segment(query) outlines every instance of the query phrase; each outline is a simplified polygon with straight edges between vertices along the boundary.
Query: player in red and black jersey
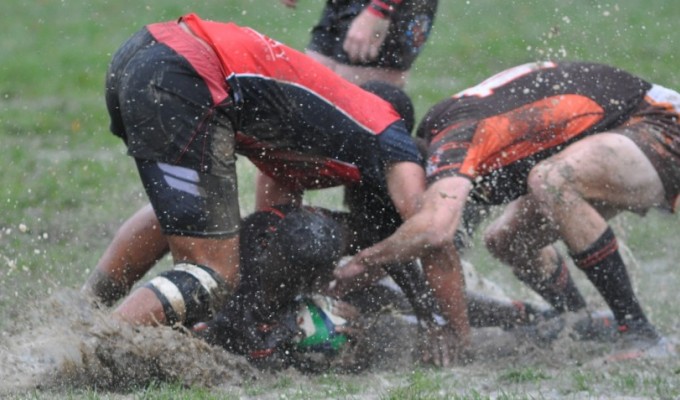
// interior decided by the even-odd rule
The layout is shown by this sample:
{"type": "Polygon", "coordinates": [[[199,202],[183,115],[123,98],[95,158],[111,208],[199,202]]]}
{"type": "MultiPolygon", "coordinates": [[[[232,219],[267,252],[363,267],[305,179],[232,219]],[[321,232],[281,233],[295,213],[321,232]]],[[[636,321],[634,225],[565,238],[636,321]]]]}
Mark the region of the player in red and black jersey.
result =
{"type": "MultiPolygon", "coordinates": [[[[365,182],[384,182],[399,216],[404,219],[414,212],[417,198],[424,188],[422,158],[396,110],[386,101],[346,81],[306,56],[249,28],[203,20],[193,13],[175,21],[148,25],[126,42],[114,56],[108,71],[106,99],[111,119],[111,131],[125,140],[129,155],[133,156],[153,209],[147,208],[121,228],[127,233],[117,237],[138,239],[137,251],[113,244],[102,258],[124,270],[131,264],[147,270],[168,247],[177,266],[131,294],[114,312],[117,317],[136,323],[190,324],[211,316],[238,283],[238,233],[240,216],[236,192],[235,155],[238,148],[245,152],[245,141],[260,143],[258,157],[266,160],[269,156],[310,161],[305,165],[315,171],[319,160],[349,167],[350,177],[365,182]]],[[[105,279],[95,277],[90,287],[107,284],[105,279]]]]}
{"type": "MultiPolygon", "coordinates": [[[[427,175],[429,184],[420,211],[387,240],[361,252],[346,267],[335,272],[340,277],[347,277],[384,263],[410,259],[449,246],[466,203],[508,204],[502,216],[490,226],[486,234],[486,244],[496,257],[512,266],[517,275],[527,282],[559,310],[575,310],[585,306],[569,277],[565,266],[552,244],[560,238],[567,246],[571,257],[602,295],[613,312],[621,331],[635,334],[623,336],[656,340],[660,337],[647,319],[634,293],[614,235],[606,221],[624,210],[644,213],[652,207],[673,210],[680,191],[680,127],[679,123],[680,94],[613,67],[593,63],[545,62],[522,65],[500,73],[436,105],[428,112],[418,130],[419,135],[430,141],[427,175]]],[[[442,291],[458,290],[455,285],[440,284],[442,291]]],[[[432,263],[426,270],[437,271],[441,266],[432,263]]]]}
{"type": "MultiPolygon", "coordinates": [[[[431,31],[439,0],[327,0],[319,22],[312,30],[312,38],[306,49],[306,53],[347,79],[358,84],[373,80],[383,81],[403,88],[412,65],[422,50],[431,31]]],[[[297,6],[297,0],[281,0],[286,6],[293,7],[297,6]]]]}
{"type": "MultiPolygon", "coordinates": [[[[237,282],[238,214],[234,174],[234,152],[244,153],[262,166],[264,183],[257,186],[264,200],[258,199],[258,208],[283,197],[293,202],[310,179],[290,179],[282,185],[274,160],[283,160],[285,172],[299,168],[323,182],[326,178],[354,181],[363,198],[370,198],[382,210],[391,207],[397,217],[386,224],[398,223],[412,214],[425,184],[421,158],[398,113],[389,103],[339,78],[328,69],[280,43],[247,28],[202,20],[192,13],[175,22],[148,25],[128,41],[114,56],[107,79],[107,99],[113,132],[123,138],[135,160],[152,205],[141,210],[120,229],[84,289],[99,294],[113,293],[106,301],[115,300],[169,248],[177,265],[172,271],[165,272],[128,296],[114,311],[114,315],[135,323],[191,324],[214,316],[237,282]],[[369,190],[379,184],[382,190],[369,190]]],[[[448,303],[464,303],[447,298],[440,299],[443,317],[448,317],[448,303]]],[[[366,213],[369,222],[378,215],[366,213]]],[[[284,173],[285,178],[304,176],[284,173]]],[[[375,225],[363,224],[362,230],[375,225]]]]}

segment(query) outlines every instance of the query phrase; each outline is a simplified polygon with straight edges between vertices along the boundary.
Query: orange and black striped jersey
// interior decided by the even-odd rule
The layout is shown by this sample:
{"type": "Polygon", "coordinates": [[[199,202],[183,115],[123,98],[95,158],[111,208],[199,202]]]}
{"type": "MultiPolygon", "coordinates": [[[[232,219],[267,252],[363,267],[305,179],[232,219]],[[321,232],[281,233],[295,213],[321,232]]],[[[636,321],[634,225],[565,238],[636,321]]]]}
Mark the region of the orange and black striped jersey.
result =
{"type": "Polygon", "coordinates": [[[430,182],[452,175],[468,177],[476,186],[472,196],[478,201],[491,204],[500,204],[511,200],[525,193],[527,174],[536,163],[559,151],[580,137],[612,129],[626,122],[643,101],[652,84],[617,68],[600,64],[580,62],[543,62],[521,65],[502,72],[437,104],[429,110],[418,129],[418,135],[430,141],[427,174],[430,182]]]}

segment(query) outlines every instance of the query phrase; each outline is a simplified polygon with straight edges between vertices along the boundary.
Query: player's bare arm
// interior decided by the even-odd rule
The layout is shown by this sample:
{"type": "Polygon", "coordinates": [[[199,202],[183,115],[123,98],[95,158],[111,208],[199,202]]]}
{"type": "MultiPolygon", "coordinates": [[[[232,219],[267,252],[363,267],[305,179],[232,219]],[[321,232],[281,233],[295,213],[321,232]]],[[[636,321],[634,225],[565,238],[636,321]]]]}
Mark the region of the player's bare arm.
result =
{"type": "Polygon", "coordinates": [[[422,208],[405,222],[392,236],[374,246],[360,252],[344,266],[336,270],[336,276],[340,279],[358,275],[368,268],[376,268],[389,263],[398,263],[421,258],[428,282],[432,288],[442,311],[449,324],[445,327],[431,327],[427,333],[427,343],[424,349],[423,360],[441,366],[449,365],[452,360],[462,353],[469,343],[470,330],[464,294],[464,282],[461,270],[460,259],[453,243],[453,238],[461,217],[462,211],[472,184],[468,179],[460,177],[448,177],[440,180],[431,185],[424,194],[422,208]]]}
{"type": "Polygon", "coordinates": [[[420,165],[412,162],[401,162],[388,166],[386,173],[386,177],[389,194],[396,208],[403,220],[406,220],[415,214],[420,206],[421,198],[426,189],[424,168],[420,165]]]}
{"type": "Polygon", "coordinates": [[[368,267],[377,267],[391,263],[401,263],[428,256],[432,251],[443,247],[452,242],[468,194],[471,189],[471,183],[468,179],[460,177],[448,177],[440,180],[431,185],[423,195],[422,206],[419,211],[409,218],[405,222],[392,236],[377,244],[360,252],[342,268],[336,270],[336,275],[340,278],[348,278],[363,272],[368,267]]]}

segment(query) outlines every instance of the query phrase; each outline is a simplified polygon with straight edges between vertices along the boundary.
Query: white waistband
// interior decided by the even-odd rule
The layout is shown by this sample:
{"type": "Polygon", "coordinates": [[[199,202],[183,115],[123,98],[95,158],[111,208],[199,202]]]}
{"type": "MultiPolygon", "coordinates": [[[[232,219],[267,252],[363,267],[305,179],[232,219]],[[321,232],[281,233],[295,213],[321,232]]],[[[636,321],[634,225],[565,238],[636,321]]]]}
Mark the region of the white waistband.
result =
{"type": "Polygon", "coordinates": [[[670,89],[663,87],[659,85],[653,84],[651,89],[647,92],[647,96],[657,103],[667,103],[671,105],[680,114],[680,93],[670,89]]]}

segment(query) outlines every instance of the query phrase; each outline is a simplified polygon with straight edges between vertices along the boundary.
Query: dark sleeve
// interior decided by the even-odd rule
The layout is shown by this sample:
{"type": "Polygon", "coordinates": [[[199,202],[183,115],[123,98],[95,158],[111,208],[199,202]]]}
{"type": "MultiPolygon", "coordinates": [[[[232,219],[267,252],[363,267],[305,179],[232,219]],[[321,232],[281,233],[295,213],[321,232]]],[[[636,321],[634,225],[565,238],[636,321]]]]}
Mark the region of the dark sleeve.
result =
{"type": "Polygon", "coordinates": [[[415,141],[409,134],[405,128],[403,122],[397,121],[390,126],[378,136],[378,140],[383,160],[386,164],[390,164],[398,162],[413,162],[423,166],[423,158],[417,146],[415,141]]]}

